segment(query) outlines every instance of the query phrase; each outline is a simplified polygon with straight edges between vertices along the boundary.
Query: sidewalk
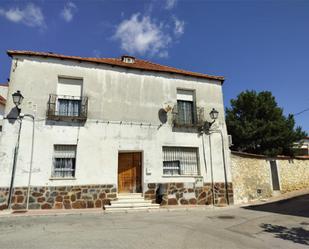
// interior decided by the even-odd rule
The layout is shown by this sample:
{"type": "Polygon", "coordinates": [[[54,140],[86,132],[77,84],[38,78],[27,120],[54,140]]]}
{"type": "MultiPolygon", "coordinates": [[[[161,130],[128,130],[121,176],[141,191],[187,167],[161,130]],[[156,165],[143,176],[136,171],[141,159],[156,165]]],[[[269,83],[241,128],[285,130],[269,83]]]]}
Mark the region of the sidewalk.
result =
{"type": "Polygon", "coordinates": [[[235,206],[243,207],[250,206],[259,205],[263,204],[276,202],[293,198],[297,198],[296,197],[309,194],[309,188],[304,189],[298,190],[297,190],[280,194],[279,195],[270,197],[271,198],[255,200],[247,203],[239,204],[235,204],[235,206]]]}
{"type": "Polygon", "coordinates": [[[187,212],[191,211],[212,210],[212,211],[217,210],[221,210],[235,208],[237,207],[233,205],[222,207],[218,207],[210,205],[209,206],[190,205],[186,206],[167,206],[161,207],[157,209],[139,210],[133,210],[135,209],[130,210],[120,211],[115,210],[111,211],[111,210],[106,211],[100,208],[84,209],[60,209],[38,210],[13,210],[15,211],[10,210],[0,211],[0,219],[3,217],[22,217],[43,216],[50,216],[73,215],[79,215],[100,214],[121,213],[126,213],[149,212],[147,213],[164,212],[183,211],[187,212]]]}

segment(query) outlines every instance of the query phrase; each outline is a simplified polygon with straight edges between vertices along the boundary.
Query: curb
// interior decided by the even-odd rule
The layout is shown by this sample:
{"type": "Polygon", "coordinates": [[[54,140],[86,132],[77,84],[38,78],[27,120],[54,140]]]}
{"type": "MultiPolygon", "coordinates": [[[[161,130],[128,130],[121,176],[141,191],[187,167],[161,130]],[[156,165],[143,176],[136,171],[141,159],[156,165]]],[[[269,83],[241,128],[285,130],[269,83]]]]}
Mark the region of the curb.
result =
{"type": "Polygon", "coordinates": [[[222,207],[218,207],[210,205],[208,206],[200,206],[180,207],[174,206],[176,207],[161,207],[157,209],[133,210],[135,209],[127,210],[111,210],[105,211],[101,209],[87,209],[65,210],[38,210],[34,211],[34,210],[27,211],[23,210],[19,212],[13,211],[15,212],[9,211],[0,211],[0,219],[3,218],[27,217],[57,216],[78,215],[96,215],[100,214],[103,215],[116,214],[139,213],[147,213],[170,212],[183,212],[206,211],[217,211],[236,208],[234,205],[222,207]]]}

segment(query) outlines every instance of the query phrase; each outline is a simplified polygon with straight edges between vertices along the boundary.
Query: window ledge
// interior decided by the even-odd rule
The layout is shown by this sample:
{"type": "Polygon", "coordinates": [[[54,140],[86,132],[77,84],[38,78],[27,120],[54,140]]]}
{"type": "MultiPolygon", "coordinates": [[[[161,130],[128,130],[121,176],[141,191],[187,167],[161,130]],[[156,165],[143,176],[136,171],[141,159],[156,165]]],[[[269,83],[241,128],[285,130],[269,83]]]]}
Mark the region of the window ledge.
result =
{"type": "Polygon", "coordinates": [[[50,177],[49,180],[76,180],[76,178],[74,177],[50,177]]]}
{"type": "Polygon", "coordinates": [[[192,178],[203,177],[200,175],[194,175],[190,176],[186,175],[162,175],[163,178],[192,178]]]}

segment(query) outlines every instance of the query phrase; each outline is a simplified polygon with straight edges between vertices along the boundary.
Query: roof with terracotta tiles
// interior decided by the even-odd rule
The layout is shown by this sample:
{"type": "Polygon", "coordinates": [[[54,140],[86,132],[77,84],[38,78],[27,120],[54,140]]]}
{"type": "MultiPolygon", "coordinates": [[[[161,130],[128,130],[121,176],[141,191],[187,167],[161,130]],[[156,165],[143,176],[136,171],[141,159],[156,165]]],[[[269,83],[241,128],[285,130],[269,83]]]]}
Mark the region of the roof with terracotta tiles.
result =
{"type": "Polygon", "coordinates": [[[86,57],[70,56],[64,55],[48,52],[21,51],[22,50],[8,50],[7,53],[11,57],[15,55],[35,56],[52,58],[61,59],[73,60],[81,62],[90,62],[99,64],[103,64],[113,66],[117,66],[127,68],[156,72],[172,73],[181,75],[201,78],[218,80],[223,83],[225,77],[221,76],[217,76],[199,73],[188,71],[167,66],[158,64],[148,61],[140,59],[135,59],[135,63],[127,63],[122,61],[121,58],[94,58],[86,57]]]}
{"type": "Polygon", "coordinates": [[[0,95],[0,104],[5,105],[6,103],[6,99],[0,95]]]}

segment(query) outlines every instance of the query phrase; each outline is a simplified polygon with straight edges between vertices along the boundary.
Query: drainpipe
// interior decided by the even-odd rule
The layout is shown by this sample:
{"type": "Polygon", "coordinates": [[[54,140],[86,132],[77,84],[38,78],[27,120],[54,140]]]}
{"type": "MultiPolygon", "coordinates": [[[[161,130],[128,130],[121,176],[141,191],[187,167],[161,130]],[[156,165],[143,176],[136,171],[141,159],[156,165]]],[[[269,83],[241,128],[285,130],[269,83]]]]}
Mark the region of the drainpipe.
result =
{"type": "Polygon", "coordinates": [[[213,133],[219,133],[221,137],[222,154],[223,160],[224,177],[225,179],[225,193],[228,206],[230,204],[228,194],[228,185],[227,187],[228,182],[227,180],[226,163],[225,153],[224,144],[224,140],[223,135],[221,130],[212,130],[214,131],[210,131],[209,136],[213,133]]]}
{"type": "Polygon", "coordinates": [[[214,183],[213,168],[212,152],[211,139],[210,135],[212,134],[210,134],[208,135],[209,141],[209,146],[210,154],[210,158],[211,174],[211,186],[213,198],[212,197],[213,207],[215,204],[215,198],[214,183]]]}
{"type": "Polygon", "coordinates": [[[28,210],[29,206],[30,190],[31,179],[32,173],[33,157],[34,145],[34,141],[35,125],[35,117],[33,115],[29,114],[27,114],[23,115],[32,118],[33,125],[32,128],[32,135],[31,152],[30,162],[29,171],[28,184],[27,193],[26,210],[28,210]]]}

